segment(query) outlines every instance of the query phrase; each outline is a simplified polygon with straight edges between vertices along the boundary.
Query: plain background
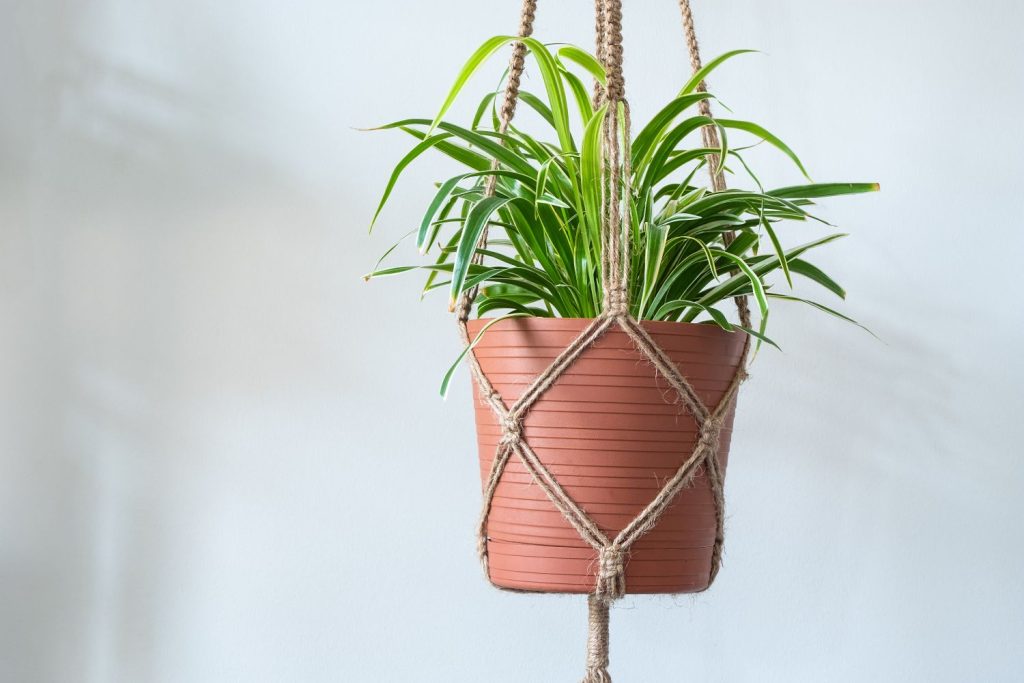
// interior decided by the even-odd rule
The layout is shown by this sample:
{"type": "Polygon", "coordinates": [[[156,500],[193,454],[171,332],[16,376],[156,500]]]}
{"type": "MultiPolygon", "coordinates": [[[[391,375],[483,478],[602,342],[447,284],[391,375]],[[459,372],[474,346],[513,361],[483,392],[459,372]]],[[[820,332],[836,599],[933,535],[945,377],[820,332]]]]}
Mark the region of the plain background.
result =
{"type": "MultiPolygon", "coordinates": [[[[256,2],[4,1],[0,55],[0,680],[13,682],[570,681],[582,674],[586,613],[581,597],[505,595],[486,586],[473,554],[479,487],[467,376],[460,375],[447,402],[436,397],[440,376],[459,349],[441,297],[418,302],[418,279],[360,280],[379,254],[415,223],[434,182],[453,168],[435,157],[411,168],[373,236],[366,227],[388,172],[411,143],[399,134],[353,130],[408,116],[432,116],[459,65],[486,36],[515,31],[516,2],[256,2]]],[[[778,305],[772,324],[784,352],[762,351],[743,390],[729,474],[726,565],[713,590],[700,596],[628,598],[613,610],[613,673],[622,681],[1016,681],[1024,664],[1024,470],[1021,466],[1024,317],[1020,303],[1024,64],[1018,31],[1024,16],[1017,2],[697,0],[696,13],[706,56],[745,46],[764,51],[720,69],[711,87],[739,116],[761,122],[793,144],[818,180],[878,180],[883,193],[827,202],[824,215],[853,235],[819,256],[852,293],[843,309],[871,326],[885,342],[811,311],[778,305]]],[[[687,73],[677,9],[667,2],[626,2],[626,76],[637,121],[671,96],[687,73]]],[[[590,46],[591,2],[540,2],[537,36],[590,46]]],[[[768,152],[758,158],[763,176],[777,186],[797,180],[785,161],[768,152]]],[[[482,94],[500,70],[500,60],[471,87],[482,94]]],[[[393,263],[418,262],[410,246],[397,250],[393,263]]],[[[817,230],[796,225],[791,243],[817,230]]]]}

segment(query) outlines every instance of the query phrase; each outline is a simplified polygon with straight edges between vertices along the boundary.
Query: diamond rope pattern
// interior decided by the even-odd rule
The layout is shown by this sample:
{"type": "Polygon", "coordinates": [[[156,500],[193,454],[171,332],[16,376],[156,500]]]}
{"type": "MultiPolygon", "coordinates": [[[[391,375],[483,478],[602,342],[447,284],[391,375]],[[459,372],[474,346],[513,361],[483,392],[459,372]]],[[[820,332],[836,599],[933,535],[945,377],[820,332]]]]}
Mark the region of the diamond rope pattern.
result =
{"type": "MultiPolygon", "coordinates": [[[[479,556],[487,574],[487,522],[495,492],[512,455],[517,457],[553,505],[598,555],[594,592],[590,597],[590,626],[586,683],[606,683],[611,680],[608,670],[608,605],[626,592],[625,570],[631,546],[653,527],[702,465],[705,469],[715,502],[716,530],[709,581],[713,582],[720,566],[724,531],[723,480],[717,457],[720,435],[727,413],[746,374],[745,366],[750,340],[745,340],[740,363],[718,405],[707,408],[687,379],[629,311],[629,211],[619,205],[630,197],[630,162],[629,113],[622,68],[621,0],[595,0],[597,56],[606,69],[606,84],[595,83],[594,101],[609,105],[601,137],[606,180],[602,200],[602,281],[604,310],[530,384],[516,401],[508,406],[486,376],[472,349],[466,357],[481,397],[493,412],[503,432],[484,489],[482,509],[477,528],[479,556]],[[535,404],[583,354],[613,326],[618,326],[669,384],[692,415],[699,430],[695,448],[647,506],[611,539],[561,486],[524,437],[524,422],[535,404]]],[[[499,132],[506,133],[515,112],[526,55],[525,42],[514,43],[501,111],[499,132]]],[[[701,64],[689,0],[679,0],[693,71],[700,72],[701,64]]],[[[467,322],[478,288],[466,290],[457,302],[457,322],[462,342],[471,348],[467,322]]],[[[537,0],[524,0],[518,36],[523,39],[532,35],[537,0]]],[[[718,131],[713,125],[702,128],[705,148],[718,149],[718,131]]],[[[750,317],[745,297],[735,298],[741,323],[749,329],[750,317]]],[[[715,191],[726,189],[723,174],[709,163],[715,191]]],[[[498,176],[491,174],[485,186],[485,196],[494,196],[498,176]]],[[[710,104],[705,99],[699,103],[703,115],[710,118],[710,104]]],[[[488,233],[485,229],[479,246],[486,246],[488,233]]],[[[479,265],[483,257],[478,249],[473,261],[479,265]]]]}

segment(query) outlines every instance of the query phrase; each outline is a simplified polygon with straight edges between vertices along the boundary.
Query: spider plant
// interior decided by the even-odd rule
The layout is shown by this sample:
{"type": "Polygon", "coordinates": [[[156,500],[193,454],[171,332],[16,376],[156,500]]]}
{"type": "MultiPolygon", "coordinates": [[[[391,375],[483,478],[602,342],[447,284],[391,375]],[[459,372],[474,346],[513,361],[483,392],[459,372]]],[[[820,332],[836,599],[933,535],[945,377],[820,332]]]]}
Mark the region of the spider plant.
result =
{"type": "MultiPolygon", "coordinates": [[[[447,288],[451,305],[467,288],[480,287],[475,313],[588,318],[598,315],[602,309],[600,215],[603,171],[600,138],[606,107],[593,107],[583,78],[604,82],[604,69],[592,55],[574,46],[548,46],[532,38],[524,40],[543,86],[543,94],[521,90],[519,105],[533,110],[544,131],[529,133],[514,124],[501,134],[495,101],[501,92],[487,92],[468,126],[444,118],[472,75],[494,53],[518,38],[498,35],[482,44],[465,64],[436,117],[404,119],[379,128],[402,130],[418,141],[393,169],[371,224],[376,223],[404,169],[425,151],[435,150],[459,162],[464,171],[440,182],[417,228],[410,232],[422,254],[437,253],[431,264],[383,268],[382,262],[398,245],[390,248],[367,278],[427,270],[424,292],[447,288]],[[493,197],[483,191],[490,175],[496,179],[493,197]],[[479,244],[485,229],[491,237],[485,248],[479,244]]],[[[848,317],[818,302],[778,291],[764,280],[779,271],[789,289],[797,275],[842,298],[845,290],[806,257],[812,251],[845,235],[833,232],[795,246],[784,246],[783,223],[813,221],[829,225],[809,212],[815,198],[876,191],[876,183],[812,183],[800,159],[783,141],[755,122],[700,115],[697,104],[713,96],[698,88],[708,74],[725,61],[750,50],[736,50],[712,60],[632,137],[630,192],[623,210],[628,209],[632,258],[629,287],[631,312],[637,319],[713,323],[732,331],[736,326],[724,313],[733,296],[752,295],[759,313],[758,330],[742,329],[763,341],[771,299],[803,302],[847,321],[848,317]],[[728,135],[734,131],[775,148],[794,163],[808,183],[766,190],[743,157],[748,147],[730,147],[728,135]],[[709,164],[729,174],[747,176],[755,189],[708,190],[697,180],[709,164]],[[687,142],[708,125],[718,129],[721,146],[713,149],[687,142]]]]}

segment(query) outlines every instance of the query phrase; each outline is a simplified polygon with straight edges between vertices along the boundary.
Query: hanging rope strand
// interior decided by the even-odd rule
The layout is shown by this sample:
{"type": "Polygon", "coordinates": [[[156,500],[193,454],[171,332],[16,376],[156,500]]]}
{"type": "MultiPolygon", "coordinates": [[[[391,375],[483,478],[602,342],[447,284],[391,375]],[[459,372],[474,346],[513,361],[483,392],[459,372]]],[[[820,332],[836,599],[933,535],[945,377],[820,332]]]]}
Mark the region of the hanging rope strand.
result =
{"type": "MultiPolygon", "coordinates": [[[[602,201],[602,270],[603,318],[620,322],[629,315],[629,280],[628,229],[631,195],[629,187],[629,120],[623,71],[622,18],[621,0],[597,0],[596,7],[598,54],[607,74],[605,88],[595,88],[595,102],[600,98],[607,107],[604,121],[602,142],[605,184],[602,201]]],[[[586,671],[582,683],[612,683],[609,671],[609,604],[625,593],[625,559],[629,549],[612,541],[599,550],[598,575],[594,593],[588,597],[588,629],[586,671]]]]}
{"type": "Polygon", "coordinates": [[[622,25],[621,0],[599,0],[597,5],[598,39],[603,38],[603,63],[606,73],[606,83],[603,93],[603,100],[607,107],[603,128],[603,159],[606,171],[602,228],[602,281],[605,315],[615,317],[628,313],[629,262],[627,236],[630,211],[630,196],[628,172],[630,166],[627,156],[629,152],[628,103],[625,97],[625,82],[623,70],[622,25]]]}
{"type": "MultiPolygon", "coordinates": [[[[499,114],[499,133],[505,135],[514,117],[519,97],[519,90],[523,73],[525,68],[526,44],[520,40],[513,44],[513,50],[509,65],[508,76],[503,93],[502,105],[499,114]]],[[[521,10],[518,34],[520,38],[530,37],[533,32],[533,24],[535,19],[537,0],[524,0],[521,10]]],[[[477,285],[463,292],[459,297],[456,308],[457,317],[462,323],[466,321],[479,290],[477,285]]],[[[495,195],[497,184],[497,175],[493,172],[498,170],[500,164],[495,158],[491,164],[491,174],[487,177],[484,194],[487,198],[495,195]]],[[[489,227],[485,225],[471,262],[479,266],[483,260],[482,250],[487,247],[489,227]]]]}
{"type": "MultiPolygon", "coordinates": [[[[623,194],[625,201],[621,230],[621,238],[622,242],[621,255],[622,262],[621,271],[622,289],[627,293],[631,283],[632,217],[631,205],[632,201],[631,127],[630,108],[628,102],[623,98],[622,105],[622,155],[621,170],[623,194]]],[[[627,298],[624,308],[627,313],[629,309],[627,298]]]]}
{"type": "MultiPolygon", "coordinates": [[[[492,463],[484,493],[484,501],[478,522],[477,535],[477,552],[486,575],[489,575],[486,535],[487,522],[493,497],[501,476],[513,450],[512,440],[503,440],[492,463]]],[[[519,41],[514,44],[500,112],[500,132],[506,133],[515,114],[521,80],[525,66],[526,44],[519,41]]],[[[469,352],[467,362],[482,396],[496,415],[502,419],[506,411],[501,397],[483,371],[475,354],[469,352]]],[[[470,346],[471,342],[466,324],[479,288],[475,286],[462,293],[457,302],[456,317],[460,339],[465,346],[470,346]]],[[[521,10],[518,35],[523,38],[532,36],[537,4],[536,0],[524,0],[521,10]]],[[[485,190],[486,196],[493,196],[496,190],[497,175],[492,174],[487,179],[485,190]]],[[[487,246],[488,232],[486,226],[477,246],[481,249],[487,246]]],[[[482,262],[483,254],[478,250],[471,261],[478,265],[482,262]]],[[[491,166],[492,172],[498,169],[498,159],[493,159],[491,166]]]]}
{"type": "MultiPolygon", "coordinates": [[[[692,10],[689,0],[678,0],[682,16],[684,35],[688,50],[692,71],[696,74],[703,68],[692,10]]],[[[708,169],[713,189],[718,193],[727,189],[724,173],[724,160],[716,156],[708,161],[708,169]]],[[[701,129],[703,144],[707,149],[719,149],[721,145],[717,126],[708,125],[701,129]]],[[[748,329],[752,327],[748,301],[746,296],[739,296],[734,298],[741,324],[748,329]]],[[[710,101],[706,99],[698,102],[698,108],[702,116],[711,118],[711,108],[710,101]]],[[[735,232],[724,232],[724,241],[727,247],[735,238],[735,232]]],[[[702,80],[697,87],[698,92],[706,92],[706,83],[702,80]]],[[[744,350],[744,364],[747,354],[744,350]]]]}
{"type": "MultiPolygon", "coordinates": [[[[689,0],[678,0],[682,16],[684,35],[687,46],[692,71],[695,75],[703,68],[693,16],[689,0]]],[[[718,160],[716,164],[709,163],[708,167],[714,191],[722,191],[726,189],[724,174],[721,169],[724,160],[718,160]]],[[[709,125],[701,128],[703,144],[706,148],[717,149],[721,146],[717,127],[709,125]]],[[[710,102],[706,99],[698,102],[698,108],[701,116],[712,118],[710,102]]],[[[697,86],[697,92],[706,92],[706,83],[702,80],[697,86]]]]}
{"type": "MultiPolygon", "coordinates": [[[[606,61],[604,0],[595,0],[595,55],[599,63],[604,65],[606,61]]],[[[592,105],[595,110],[599,108],[603,102],[605,97],[604,86],[599,80],[595,78],[593,86],[592,105]]]]}

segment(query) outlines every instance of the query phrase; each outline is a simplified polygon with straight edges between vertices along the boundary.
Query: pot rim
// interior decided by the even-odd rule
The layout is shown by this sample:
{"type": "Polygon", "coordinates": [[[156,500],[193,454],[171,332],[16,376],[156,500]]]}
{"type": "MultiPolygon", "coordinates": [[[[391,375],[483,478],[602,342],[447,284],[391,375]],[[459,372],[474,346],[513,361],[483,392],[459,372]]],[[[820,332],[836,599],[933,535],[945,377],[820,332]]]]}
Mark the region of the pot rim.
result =
{"type": "MultiPolygon", "coordinates": [[[[500,319],[499,325],[508,324],[521,324],[525,323],[542,325],[549,324],[555,325],[562,323],[583,327],[599,318],[582,318],[550,316],[516,316],[503,319],[499,317],[471,318],[467,321],[467,325],[473,326],[486,324],[500,319]]],[[[695,322],[640,319],[636,321],[646,327],[650,326],[663,327],[667,330],[673,329],[692,328],[706,328],[718,330],[725,334],[733,334],[721,328],[716,322],[706,321],[695,322]]],[[[735,332],[746,333],[736,328],[735,332]]]]}

